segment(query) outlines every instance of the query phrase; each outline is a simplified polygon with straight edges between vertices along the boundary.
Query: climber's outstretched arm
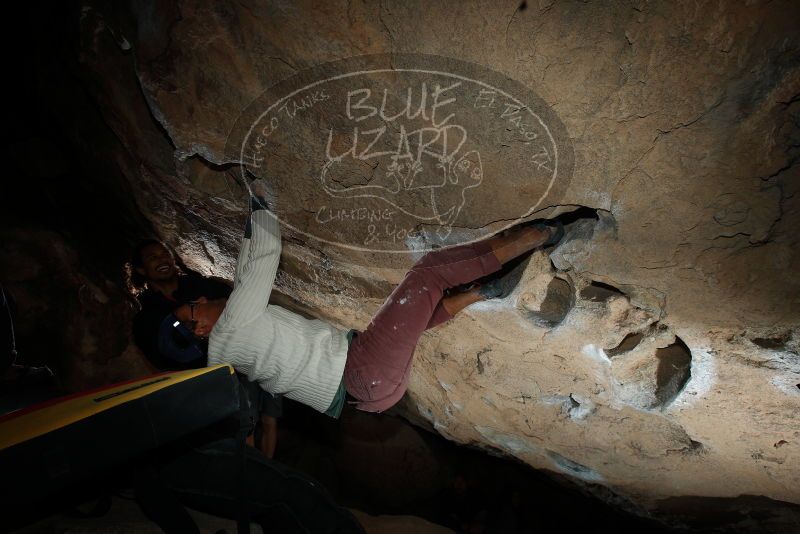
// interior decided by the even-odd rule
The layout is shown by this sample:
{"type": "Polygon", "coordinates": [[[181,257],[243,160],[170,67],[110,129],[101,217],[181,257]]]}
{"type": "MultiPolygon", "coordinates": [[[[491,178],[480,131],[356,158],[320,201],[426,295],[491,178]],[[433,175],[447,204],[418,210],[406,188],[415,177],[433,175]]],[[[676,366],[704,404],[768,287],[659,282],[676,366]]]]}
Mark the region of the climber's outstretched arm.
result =
{"type": "Polygon", "coordinates": [[[225,325],[241,325],[262,313],[266,308],[275,279],[282,249],[279,223],[276,216],[265,209],[256,209],[250,216],[249,224],[250,236],[244,238],[237,263],[234,292],[229,297],[220,321],[225,325]]]}

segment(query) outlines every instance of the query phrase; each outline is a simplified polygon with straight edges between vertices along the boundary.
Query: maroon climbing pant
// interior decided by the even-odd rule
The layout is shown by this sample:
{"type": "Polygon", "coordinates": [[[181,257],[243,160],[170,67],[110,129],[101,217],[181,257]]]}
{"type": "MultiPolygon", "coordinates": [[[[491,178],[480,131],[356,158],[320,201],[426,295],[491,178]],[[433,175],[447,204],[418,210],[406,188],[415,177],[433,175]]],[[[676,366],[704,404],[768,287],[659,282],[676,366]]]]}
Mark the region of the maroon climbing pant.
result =
{"type": "Polygon", "coordinates": [[[499,270],[502,266],[493,253],[489,244],[483,241],[465,245],[437,250],[426,255],[415,264],[385,302],[364,332],[359,332],[350,344],[344,374],[344,381],[347,392],[357,400],[356,407],[363,411],[382,412],[398,402],[407,389],[412,359],[417,342],[424,331],[452,318],[442,305],[441,300],[446,289],[468,283],[499,270]]]}

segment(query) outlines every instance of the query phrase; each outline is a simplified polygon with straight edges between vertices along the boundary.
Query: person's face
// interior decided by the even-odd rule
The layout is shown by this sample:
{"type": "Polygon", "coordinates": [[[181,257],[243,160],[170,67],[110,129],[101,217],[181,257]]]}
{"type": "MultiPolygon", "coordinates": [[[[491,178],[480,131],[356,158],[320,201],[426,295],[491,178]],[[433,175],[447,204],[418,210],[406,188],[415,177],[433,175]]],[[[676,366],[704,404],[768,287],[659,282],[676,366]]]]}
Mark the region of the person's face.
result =
{"type": "Polygon", "coordinates": [[[143,249],[141,254],[142,260],[142,267],[137,268],[138,272],[142,275],[149,281],[166,281],[171,279],[177,274],[177,270],[173,256],[162,244],[155,243],[147,246],[143,249]]]}
{"type": "Polygon", "coordinates": [[[209,336],[213,328],[225,307],[226,299],[209,300],[204,297],[201,297],[192,303],[185,304],[176,309],[174,313],[178,319],[189,327],[196,336],[204,338],[209,336]]]}

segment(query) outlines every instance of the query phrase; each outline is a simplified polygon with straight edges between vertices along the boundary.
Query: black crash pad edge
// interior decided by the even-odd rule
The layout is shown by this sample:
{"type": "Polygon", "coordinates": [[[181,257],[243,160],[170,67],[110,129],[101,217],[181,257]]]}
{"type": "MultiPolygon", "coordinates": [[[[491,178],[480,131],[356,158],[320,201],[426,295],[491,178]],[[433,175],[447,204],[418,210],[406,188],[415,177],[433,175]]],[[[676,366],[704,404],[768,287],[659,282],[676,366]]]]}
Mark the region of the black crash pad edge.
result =
{"type": "Polygon", "coordinates": [[[91,477],[103,474],[111,468],[217,422],[237,412],[239,408],[238,379],[227,367],[222,367],[121,404],[76,422],[0,451],[0,470],[3,474],[0,492],[10,497],[3,505],[29,504],[91,477]]]}

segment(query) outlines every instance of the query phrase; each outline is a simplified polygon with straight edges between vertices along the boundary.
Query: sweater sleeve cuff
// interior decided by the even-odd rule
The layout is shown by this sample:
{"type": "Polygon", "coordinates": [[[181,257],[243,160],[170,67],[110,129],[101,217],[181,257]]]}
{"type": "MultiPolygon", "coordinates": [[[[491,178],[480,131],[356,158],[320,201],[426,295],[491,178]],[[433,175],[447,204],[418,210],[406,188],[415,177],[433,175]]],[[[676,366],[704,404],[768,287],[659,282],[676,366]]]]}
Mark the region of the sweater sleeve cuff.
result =
{"type": "Polygon", "coordinates": [[[280,233],[280,226],[276,216],[267,210],[260,210],[255,212],[251,215],[253,235],[251,241],[252,253],[252,257],[257,257],[262,254],[271,252],[280,251],[281,236],[280,233]]]}
{"type": "Polygon", "coordinates": [[[250,209],[252,212],[260,210],[264,210],[267,209],[267,203],[265,198],[259,197],[253,194],[250,198],[250,209]]]}

